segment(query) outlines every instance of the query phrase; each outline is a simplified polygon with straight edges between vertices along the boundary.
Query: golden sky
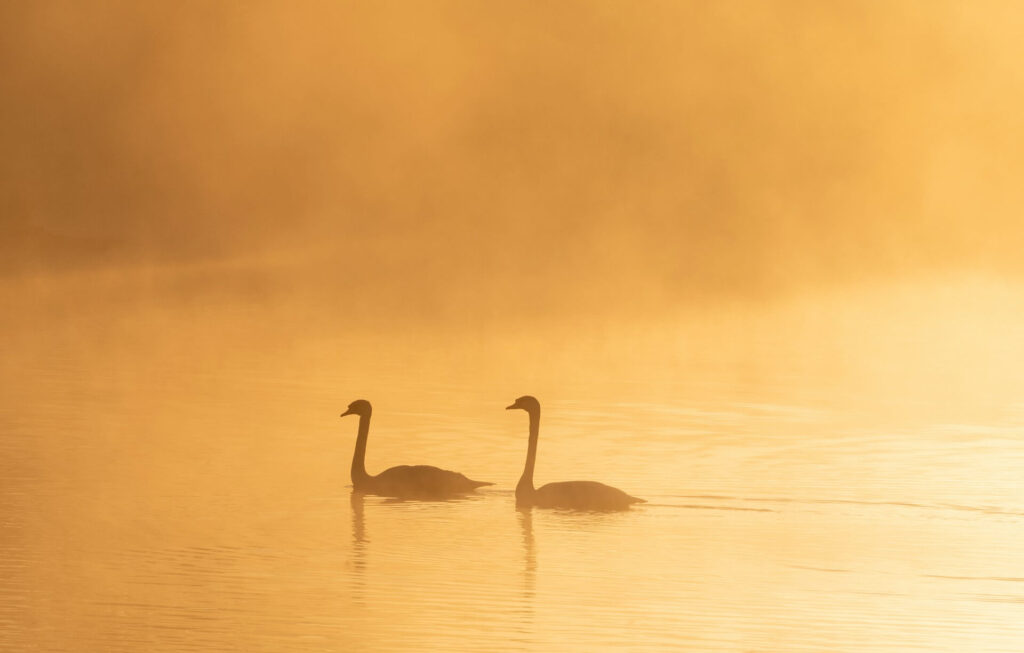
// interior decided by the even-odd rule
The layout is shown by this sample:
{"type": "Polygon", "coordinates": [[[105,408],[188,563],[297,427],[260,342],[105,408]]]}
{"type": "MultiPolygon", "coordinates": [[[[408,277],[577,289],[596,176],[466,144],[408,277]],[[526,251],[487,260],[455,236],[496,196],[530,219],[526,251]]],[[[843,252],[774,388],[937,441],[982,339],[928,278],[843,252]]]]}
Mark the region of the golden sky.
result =
{"type": "Polygon", "coordinates": [[[724,296],[770,296],[814,286],[966,268],[1015,277],[1023,273],[1024,143],[1024,10],[1015,2],[523,2],[85,3],[5,3],[0,9],[0,142],[3,148],[0,194],[4,206],[1,274],[285,254],[311,269],[310,279],[397,306],[411,299],[487,306],[492,294],[545,306],[599,307],[614,302],[646,308],[724,296]]]}

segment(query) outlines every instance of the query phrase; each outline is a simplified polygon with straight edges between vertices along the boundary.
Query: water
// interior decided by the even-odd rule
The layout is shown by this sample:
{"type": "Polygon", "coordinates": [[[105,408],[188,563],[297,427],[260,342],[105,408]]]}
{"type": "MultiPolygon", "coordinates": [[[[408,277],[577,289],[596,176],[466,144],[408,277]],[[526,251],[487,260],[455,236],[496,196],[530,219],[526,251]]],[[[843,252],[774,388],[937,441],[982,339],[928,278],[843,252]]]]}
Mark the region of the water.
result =
{"type": "Polygon", "coordinates": [[[237,307],[210,312],[128,312],[117,317],[32,322],[7,327],[13,346],[4,363],[0,479],[0,649],[71,651],[630,650],[1024,650],[1024,412],[1012,402],[978,412],[891,394],[800,372],[780,357],[752,369],[710,364],[667,378],[652,358],[634,349],[621,358],[544,330],[535,350],[431,333],[356,335],[283,323],[268,324],[237,307]],[[347,477],[357,420],[337,417],[358,396],[375,402],[366,464],[371,473],[401,462],[436,464],[497,484],[470,498],[448,502],[406,502],[352,495],[347,477]],[[513,490],[526,455],[526,414],[503,407],[527,391],[543,402],[537,482],[591,478],[614,485],[649,502],[622,514],[515,510],[513,490]]]}

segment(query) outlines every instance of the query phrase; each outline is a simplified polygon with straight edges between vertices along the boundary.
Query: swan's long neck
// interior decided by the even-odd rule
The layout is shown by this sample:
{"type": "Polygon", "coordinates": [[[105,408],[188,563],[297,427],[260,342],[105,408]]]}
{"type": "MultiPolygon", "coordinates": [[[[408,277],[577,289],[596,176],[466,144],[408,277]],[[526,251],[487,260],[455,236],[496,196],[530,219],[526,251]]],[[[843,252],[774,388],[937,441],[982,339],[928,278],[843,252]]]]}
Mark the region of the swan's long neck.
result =
{"type": "Polygon", "coordinates": [[[360,414],[357,440],[351,466],[351,478],[354,486],[358,486],[363,481],[367,480],[369,476],[366,471],[364,462],[368,436],[369,425],[371,413],[372,412],[368,411],[364,414],[360,414]]]}
{"type": "Polygon", "coordinates": [[[530,494],[534,491],[533,478],[536,459],[538,437],[539,433],[539,423],[540,413],[539,409],[529,411],[529,439],[528,452],[524,471],[516,487],[516,495],[519,497],[530,494]]]}

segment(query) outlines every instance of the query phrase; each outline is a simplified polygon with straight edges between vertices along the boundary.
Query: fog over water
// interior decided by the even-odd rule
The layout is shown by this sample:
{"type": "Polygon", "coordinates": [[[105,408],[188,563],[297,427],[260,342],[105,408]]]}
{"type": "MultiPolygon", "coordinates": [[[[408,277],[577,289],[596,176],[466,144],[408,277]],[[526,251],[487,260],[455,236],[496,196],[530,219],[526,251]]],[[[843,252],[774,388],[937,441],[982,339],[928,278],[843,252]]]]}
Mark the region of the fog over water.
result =
{"type": "Polygon", "coordinates": [[[2,120],[5,272],[277,256],[315,267],[303,285],[357,296],[388,313],[414,309],[500,313],[512,298],[534,311],[615,310],[623,303],[653,311],[698,299],[769,296],[811,286],[974,266],[1018,276],[1024,228],[1019,220],[1023,92],[1017,38],[1022,18],[1011,3],[904,2],[834,6],[795,1],[757,6],[657,2],[638,7],[614,3],[429,3],[408,7],[385,3],[223,5],[52,2],[4,7],[2,120]]]}
{"type": "Polygon", "coordinates": [[[1024,153],[1024,10],[998,1],[869,3],[519,2],[3,3],[0,13],[0,338],[0,650],[555,650],[566,646],[652,650],[1019,650],[1021,646],[1024,431],[1024,153]],[[357,426],[339,415],[357,397],[374,402],[367,470],[427,462],[496,483],[465,502],[402,502],[352,495],[348,473],[357,426]],[[513,489],[526,457],[526,416],[502,410],[521,394],[537,395],[543,407],[536,483],[582,479],[607,482],[649,502],[619,515],[514,510],[513,489]]]}

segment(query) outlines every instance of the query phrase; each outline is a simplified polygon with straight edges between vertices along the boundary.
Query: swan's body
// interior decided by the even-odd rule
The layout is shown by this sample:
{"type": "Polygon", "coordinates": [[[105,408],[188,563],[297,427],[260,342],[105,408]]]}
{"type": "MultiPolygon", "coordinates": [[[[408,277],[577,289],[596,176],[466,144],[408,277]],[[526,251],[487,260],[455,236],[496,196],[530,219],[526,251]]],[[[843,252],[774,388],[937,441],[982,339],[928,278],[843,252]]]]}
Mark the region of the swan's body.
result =
{"type": "Polygon", "coordinates": [[[631,496],[616,488],[595,481],[567,481],[550,483],[532,491],[532,496],[522,502],[517,487],[517,503],[524,503],[543,508],[571,508],[583,510],[612,510],[627,509],[631,504],[645,501],[631,496]]]}
{"type": "Polygon", "coordinates": [[[525,468],[516,488],[516,502],[519,507],[564,508],[583,510],[619,510],[628,509],[631,504],[644,502],[644,500],[631,496],[620,490],[601,483],[590,481],[574,481],[550,483],[536,489],[532,486],[539,432],[540,404],[533,396],[523,396],[506,409],[523,409],[529,413],[529,441],[527,458],[525,468]]]}
{"type": "Polygon", "coordinates": [[[404,465],[392,467],[374,476],[367,474],[364,464],[370,417],[372,412],[371,404],[364,400],[353,401],[343,415],[356,414],[360,416],[358,435],[351,468],[351,477],[354,491],[392,497],[419,498],[441,498],[471,492],[477,488],[494,484],[469,479],[463,474],[426,465],[404,465]]]}
{"type": "Polygon", "coordinates": [[[434,496],[446,496],[470,492],[479,487],[493,485],[493,483],[474,481],[459,473],[427,465],[402,465],[389,468],[375,476],[368,476],[359,483],[353,477],[353,487],[358,491],[387,496],[429,497],[434,496]]]}

